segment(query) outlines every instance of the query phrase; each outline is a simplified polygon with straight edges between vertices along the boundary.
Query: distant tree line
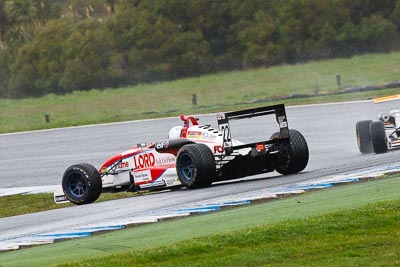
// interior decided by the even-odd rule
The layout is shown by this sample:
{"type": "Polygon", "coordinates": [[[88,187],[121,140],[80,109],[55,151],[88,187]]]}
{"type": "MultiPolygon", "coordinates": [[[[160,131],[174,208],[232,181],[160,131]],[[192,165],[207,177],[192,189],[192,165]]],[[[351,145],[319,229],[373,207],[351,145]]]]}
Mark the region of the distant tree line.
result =
{"type": "Polygon", "coordinates": [[[63,94],[78,90],[115,87],[173,79],[235,69],[245,69],[339,57],[347,57],[364,53],[388,52],[400,49],[400,0],[254,0],[250,1],[236,0],[86,0],[0,0],[0,98],[16,98],[45,95],[50,93],[63,94]]]}

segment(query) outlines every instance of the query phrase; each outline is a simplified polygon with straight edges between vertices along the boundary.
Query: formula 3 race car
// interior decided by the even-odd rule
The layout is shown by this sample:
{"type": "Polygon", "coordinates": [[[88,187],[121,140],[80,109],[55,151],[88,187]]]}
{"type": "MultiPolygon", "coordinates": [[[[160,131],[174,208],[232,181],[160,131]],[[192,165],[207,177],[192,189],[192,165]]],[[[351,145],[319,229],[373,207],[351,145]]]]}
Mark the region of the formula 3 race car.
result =
{"type": "Polygon", "coordinates": [[[400,95],[382,97],[373,99],[378,120],[376,121],[368,120],[358,121],[356,124],[356,134],[359,151],[363,154],[366,154],[374,152],[378,154],[385,153],[390,149],[399,148],[400,146],[400,95]]]}
{"type": "Polygon", "coordinates": [[[102,192],[135,191],[182,187],[191,189],[207,187],[214,182],[244,177],[274,171],[284,175],[297,173],[305,169],[308,163],[309,153],[307,143],[303,135],[297,130],[289,129],[284,104],[270,106],[223,113],[217,115],[218,130],[208,125],[200,125],[196,117],[180,115],[183,125],[174,127],[169,131],[168,139],[147,145],[137,145],[126,151],[116,155],[105,161],[99,169],[87,163],[76,164],[67,168],[62,177],[62,193],[55,193],[54,198],[56,202],[63,202],[68,200],[75,204],[86,204],[96,201],[102,192]],[[244,143],[232,138],[229,121],[257,117],[265,115],[275,115],[279,130],[264,140],[248,143],[244,143]]]}

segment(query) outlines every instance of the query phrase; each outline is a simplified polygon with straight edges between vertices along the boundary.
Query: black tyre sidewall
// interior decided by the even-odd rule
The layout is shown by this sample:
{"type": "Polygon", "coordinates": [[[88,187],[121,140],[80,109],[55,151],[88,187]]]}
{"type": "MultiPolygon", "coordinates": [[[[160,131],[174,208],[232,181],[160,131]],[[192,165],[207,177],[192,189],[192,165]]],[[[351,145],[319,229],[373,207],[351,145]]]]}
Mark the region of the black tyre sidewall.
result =
{"type": "Polygon", "coordinates": [[[102,181],[99,173],[97,169],[93,166],[87,163],[82,163],[80,164],[72,165],[65,171],[62,180],[62,186],[64,193],[71,202],[78,205],[87,204],[91,203],[97,200],[101,193],[102,189],[102,181]],[[68,183],[70,182],[72,175],[79,175],[85,180],[86,189],[82,196],[77,197],[73,193],[69,191],[68,183]]]}
{"type": "Polygon", "coordinates": [[[375,121],[370,124],[370,132],[372,144],[373,151],[377,154],[386,153],[388,150],[386,139],[385,129],[384,124],[382,121],[375,121]]]}
{"type": "Polygon", "coordinates": [[[215,160],[214,156],[211,150],[206,145],[202,144],[189,144],[184,146],[179,150],[176,161],[176,170],[179,178],[183,186],[191,189],[198,188],[206,187],[210,185],[214,181],[216,171],[215,160]],[[181,172],[181,161],[183,157],[190,157],[195,167],[194,176],[189,180],[185,179],[185,178],[181,172]]]}
{"type": "Polygon", "coordinates": [[[373,151],[372,142],[370,132],[370,125],[372,122],[372,120],[363,120],[365,121],[360,121],[356,123],[356,132],[357,142],[359,150],[362,154],[366,154],[374,152],[373,151]]]}
{"type": "Polygon", "coordinates": [[[302,134],[298,130],[290,129],[290,143],[285,146],[280,146],[280,151],[277,156],[275,167],[275,170],[279,173],[284,175],[289,174],[297,173],[305,169],[308,163],[309,157],[309,153],[308,146],[306,140],[302,134]]]}

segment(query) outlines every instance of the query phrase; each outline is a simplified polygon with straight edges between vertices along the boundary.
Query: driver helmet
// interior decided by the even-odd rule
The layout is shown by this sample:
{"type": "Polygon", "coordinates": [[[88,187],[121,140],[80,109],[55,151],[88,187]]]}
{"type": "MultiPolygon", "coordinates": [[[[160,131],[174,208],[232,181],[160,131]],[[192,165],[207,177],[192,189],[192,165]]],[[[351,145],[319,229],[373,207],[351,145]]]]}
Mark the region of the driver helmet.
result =
{"type": "Polygon", "coordinates": [[[171,129],[169,132],[168,137],[170,139],[176,139],[181,137],[181,132],[183,128],[182,126],[176,126],[172,128],[171,129]]]}

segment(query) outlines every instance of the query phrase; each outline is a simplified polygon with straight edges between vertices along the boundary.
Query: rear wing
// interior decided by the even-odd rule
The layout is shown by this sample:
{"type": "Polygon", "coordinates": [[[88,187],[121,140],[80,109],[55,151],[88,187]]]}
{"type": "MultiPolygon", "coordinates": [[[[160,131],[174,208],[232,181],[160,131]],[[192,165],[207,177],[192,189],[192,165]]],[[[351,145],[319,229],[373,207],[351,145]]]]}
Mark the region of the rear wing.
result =
{"type": "Polygon", "coordinates": [[[231,154],[235,150],[246,148],[258,148],[261,144],[265,145],[286,142],[290,141],[289,131],[285,108],[284,104],[275,105],[262,107],[236,111],[218,114],[217,118],[219,130],[223,133],[223,146],[227,154],[231,154]],[[280,137],[272,140],[265,140],[253,143],[245,144],[237,146],[232,146],[232,138],[229,123],[229,121],[255,117],[261,116],[265,116],[267,115],[275,115],[280,131],[280,137]]]}

